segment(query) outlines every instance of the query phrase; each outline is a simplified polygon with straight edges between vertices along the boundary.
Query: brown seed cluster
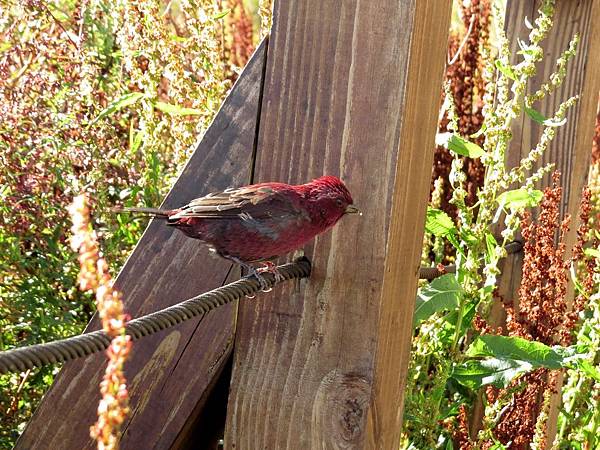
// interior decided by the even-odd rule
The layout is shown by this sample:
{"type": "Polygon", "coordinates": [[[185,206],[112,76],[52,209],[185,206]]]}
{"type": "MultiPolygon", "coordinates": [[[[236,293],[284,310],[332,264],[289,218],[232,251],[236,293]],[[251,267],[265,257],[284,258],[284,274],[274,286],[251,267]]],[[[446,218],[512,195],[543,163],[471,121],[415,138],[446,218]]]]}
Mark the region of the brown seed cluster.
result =
{"type": "Polygon", "coordinates": [[[98,406],[98,420],[90,429],[91,437],[97,440],[99,450],[110,450],[118,448],[119,431],[129,411],[127,387],[123,367],[131,348],[130,336],[125,334],[125,324],[127,320],[120,292],[113,289],[113,283],[108,271],[108,267],[105,261],[100,255],[95,234],[91,229],[89,222],[89,211],[85,195],[80,195],[75,198],[69,209],[73,222],[72,233],[72,247],[79,252],[80,272],[79,281],[81,290],[94,290],[96,294],[96,304],[103,328],[113,339],[107,351],[108,363],[100,388],[102,397],[98,406]]]}
{"type": "MultiPolygon", "coordinates": [[[[562,192],[559,173],[554,173],[552,187],[546,188],[537,219],[533,220],[530,213],[525,213],[522,222],[522,233],[525,240],[522,280],[519,290],[519,302],[517,308],[512,301],[503,301],[506,317],[506,328],[508,335],[542,342],[548,345],[569,345],[579,314],[586,306],[586,295],[580,294],[570,310],[566,301],[569,268],[572,262],[580,261],[585,272],[584,291],[588,296],[594,286],[591,276],[596,266],[592,258],[583,259],[583,245],[589,240],[590,198],[590,189],[584,189],[579,218],[578,239],[573,251],[573,258],[565,258],[565,236],[570,222],[568,217],[560,221],[559,208],[562,192]]],[[[538,369],[514,380],[504,391],[489,386],[486,393],[489,402],[493,402],[499,397],[514,389],[510,404],[506,407],[494,430],[495,436],[504,444],[510,443],[509,449],[528,449],[534,435],[544,434],[545,423],[538,424],[544,395],[556,390],[558,371],[549,371],[545,369],[538,369]]],[[[482,318],[475,318],[475,326],[482,332],[502,333],[501,329],[493,330],[482,318]]]]}
{"type": "Polygon", "coordinates": [[[584,273],[583,279],[579,280],[581,284],[581,291],[578,292],[574,300],[573,307],[568,318],[567,328],[574,329],[580,313],[586,308],[589,296],[593,293],[594,287],[594,281],[593,276],[596,270],[598,258],[586,258],[584,255],[584,248],[586,244],[591,244],[591,248],[598,248],[599,240],[596,235],[592,233],[591,223],[592,215],[591,189],[587,185],[583,190],[580,208],[579,225],[577,232],[577,240],[572,253],[573,264],[577,267],[578,273],[584,273]]]}
{"type": "MultiPolygon", "coordinates": [[[[537,220],[533,221],[530,212],[524,213],[522,220],[522,232],[525,242],[521,285],[518,292],[519,296],[518,310],[511,302],[504,302],[507,317],[506,326],[509,335],[542,342],[549,345],[570,343],[571,329],[565,327],[568,309],[565,299],[568,280],[568,270],[569,262],[565,260],[565,245],[564,240],[570,221],[568,217],[559,221],[559,207],[563,188],[559,184],[560,175],[556,172],[553,176],[553,186],[545,189],[537,220]],[[555,239],[558,235],[558,245],[555,245],[555,239]]],[[[545,369],[538,369],[513,381],[507,389],[519,387],[494,430],[496,437],[505,444],[511,442],[509,449],[528,449],[536,430],[537,419],[540,412],[540,401],[544,392],[554,388],[554,382],[549,379],[549,372],[545,369]]]]}
{"type": "Polygon", "coordinates": [[[471,450],[473,447],[469,433],[469,422],[468,411],[465,405],[463,403],[459,408],[458,414],[456,418],[456,423],[450,426],[454,447],[463,450],[471,450]]]}
{"type": "Polygon", "coordinates": [[[519,313],[512,322],[507,323],[510,334],[542,342],[549,345],[560,344],[567,345],[570,340],[570,330],[565,327],[567,305],[565,301],[568,279],[569,261],[565,261],[565,236],[571,219],[567,217],[559,224],[559,206],[563,189],[558,184],[560,175],[556,172],[553,177],[553,187],[545,189],[537,221],[533,223],[530,213],[524,213],[522,221],[522,233],[525,240],[522,282],[519,291],[519,313]],[[558,234],[558,244],[555,248],[555,238],[558,234]]]}
{"type": "MultiPolygon", "coordinates": [[[[450,63],[447,67],[445,78],[450,82],[452,95],[454,100],[459,123],[458,133],[466,138],[478,131],[483,121],[482,109],[485,90],[482,74],[484,63],[482,56],[482,49],[491,47],[489,41],[491,18],[491,4],[489,0],[473,0],[469,2],[460,2],[460,15],[465,29],[464,34],[454,33],[450,35],[448,46],[450,63]]],[[[476,159],[465,158],[464,169],[467,174],[467,187],[468,195],[467,202],[470,206],[476,202],[476,190],[483,185],[484,170],[480,160],[476,159]]],[[[453,157],[448,150],[439,145],[435,151],[432,180],[436,180],[441,176],[447,186],[453,157]]],[[[451,197],[451,191],[446,189],[441,208],[454,217],[456,212],[455,207],[448,203],[451,197]]],[[[439,127],[440,132],[447,132],[448,119],[444,116],[439,127]]],[[[481,146],[483,136],[473,140],[481,146]]]]}

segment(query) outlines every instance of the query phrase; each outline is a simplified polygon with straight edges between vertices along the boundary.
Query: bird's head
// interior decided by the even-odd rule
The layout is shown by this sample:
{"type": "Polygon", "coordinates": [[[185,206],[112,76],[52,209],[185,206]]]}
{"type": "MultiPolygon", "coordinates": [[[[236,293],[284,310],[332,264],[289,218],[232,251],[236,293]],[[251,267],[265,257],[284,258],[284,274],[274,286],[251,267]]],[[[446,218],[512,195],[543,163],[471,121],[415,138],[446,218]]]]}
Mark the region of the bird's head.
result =
{"type": "Polygon", "coordinates": [[[334,176],[323,176],[307,184],[310,188],[309,197],[311,200],[311,215],[315,221],[325,228],[331,227],[346,214],[360,213],[359,209],[353,205],[353,200],[351,195],[344,183],[338,178],[334,176]]]}

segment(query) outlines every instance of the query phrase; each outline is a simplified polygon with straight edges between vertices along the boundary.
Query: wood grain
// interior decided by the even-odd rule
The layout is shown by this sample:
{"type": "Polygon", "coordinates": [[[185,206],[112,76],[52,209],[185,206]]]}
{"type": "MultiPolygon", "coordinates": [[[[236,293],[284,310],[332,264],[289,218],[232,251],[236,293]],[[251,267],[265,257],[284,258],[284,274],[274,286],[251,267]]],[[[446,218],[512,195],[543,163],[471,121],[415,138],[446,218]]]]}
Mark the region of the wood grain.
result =
{"type": "MultiPolygon", "coordinates": [[[[592,10],[593,0],[563,0],[557,2],[554,23],[549,36],[542,44],[545,50],[544,58],[528,88],[529,93],[537,90],[555,69],[556,62],[575,34],[579,33],[581,40],[576,57],[569,63],[567,76],[564,82],[554,93],[533,106],[545,116],[551,117],[558,108],[561,102],[574,95],[582,95],[578,105],[567,114],[567,124],[560,128],[555,138],[545,153],[541,163],[555,163],[556,167],[562,174],[562,185],[566,188],[571,186],[575,189],[565,189],[561,206],[562,214],[570,210],[567,205],[578,205],[581,190],[587,179],[587,175],[593,130],[589,124],[581,121],[582,114],[586,108],[583,104],[590,100],[584,97],[584,84],[587,67],[595,71],[594,62],[590,62],[589,48],[591,33],[595,31],[592,25],[592,10]],[[589,142],[580,155],[575,151],[581,127],[590,135],[589,142]]],[[[517,38],[525,39],[530,31],[524,24],[524,17],[535,18],[540,4],[540,0],[513,1],[509,0],[507,5],[506,28],[510,43],[511,53],[517,57],[518,45],[517,38]]],[[[513,140],[507,156],[507,161],[510,166],[516,166],[521,158],[525,157],[537,143],[542,131],[541,126],[527,117],[522,117],[513,128],[513,140]]],[[[547,175],[540,184],[543,187],[551,185],[551,176],[547,175]]],[[[593,101],[598,102],[595,94],[593,101]]]]}
{"type": "Polygon", "coordinates": [[[332,231],[319,237],[304,250],[313,258],[313,274],[296,289],[284,287],[240,307],[225,442],[227,449],[396,448],[401,419],[403,382],[410,339],[407,330],[412,320],[430,175],[451,2],[388,0],[373,3],[359,0],[340,2],[282,0],[276,3],[274,26],[269,48],[258,143],[255,179],[303,182],[324,174],[339,175],[346,182],[364,216],[345,217],[332,231]]]}
{"type": "MultiPolygon", "coordinates": [[[[211,313],[201,322],[192,320],[134,343],[131,358],[125,366],[131,400],[131,413],[125,425],[121,443],[121,449],[171,448],[181,433],[208,396],[231,352],[235,327],[236,305],[227,305],[211,313]]],[[[135,317],[160,309],[224,284],[231,265],[210,255],[204,246],[165,226],[159,221],[153,221],[149,226],[119,275],[116,284],[124,294],[127,311],[135,317]]],[[[264,42],[255,53],[163,204],[166,208],[178,206],[202,194],[249,182],[266,48],[264,42]]],[[[98,385],[105,366],[105,355],[98,354],[66,364],[17,443],[17,449],[91,449],[96,447],[89,437],[89,426],[94,422],[99,395],[98,385]]],[[[94,319],[87,329],[97,329],[98,321],[94,319]]]]}
{"type": "MultiPolygon", "coordinates": [[[[600,73],[596,68],[596,57],[600,51],[600,30],[592,24],[600,12],[600,2],[596,0],[563,0],[556,3],[554,24],[549,37],[544,44],[545,58],[529,88],[530,93],[539,87],[553,71],[555,63],[575,33],[579,33],[581,40],[577,54],[568,67],[568,74],[562,86],[552,95],[534,107],[546,116],[551,117],[561,102],[574,95],[581,95],[578,104],[567,116],[568,123],[560,128],[554,140],[545,154],[542,163],[553,162],[562,174],[563,195],[560,214],[570,214],[574,219],[566,241],[567,249],[571,249],[576,239],[577,217],[583,187],[587,181],[600,87],[600,73]]],[[[511,51],[514,56],[519,49],[516,38],[525,39],[529,31],[524,24],[524,17],[534,18],[540,4],[540,0],[515,1],[509,0],[507,5],[506,28],[511,44],[511,51]]],[[[513,128],[514,139],[507,155],[507,162],[511,167],[516,165],[537,143],[542,131],[541,127],[527,117],[523,117],[513,128]]],[[[518,300],[517,290],[520,286],[522,257],[515,254],[506,259],[498,291],[503,297],[518,300]]],[[[548,425],[548,442],[551,443],[556,432],[556,425],[560,396],[554,395],[548,425]]],[[[571,305],[573,298],[573,289],[570,285],[567,295],[567,302],[571,305]]],[[[541,188],[551,185],[550,175],[540,182],[541,188]]],[[[475,417],[481,417],[482,412],[479,404],[479,410],[475,412],[475,417]]],[[[562,379],[557,387],[560,391],[562,379]]]]}

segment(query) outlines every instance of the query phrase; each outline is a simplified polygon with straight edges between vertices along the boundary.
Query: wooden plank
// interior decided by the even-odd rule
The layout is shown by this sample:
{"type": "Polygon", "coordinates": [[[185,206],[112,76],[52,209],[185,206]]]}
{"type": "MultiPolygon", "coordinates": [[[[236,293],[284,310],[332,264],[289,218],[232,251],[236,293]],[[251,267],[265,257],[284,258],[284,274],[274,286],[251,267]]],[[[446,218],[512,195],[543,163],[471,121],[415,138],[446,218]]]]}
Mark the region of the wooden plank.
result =
{"type": "Polygon", "coordinates": [[[341,2],[310,0],[299,2],[283,0],[276,3],[274,27],[269,47],[256,162],[256,180],[303,182],[324,174],[339,175],[346,182],[364,216],[345,217],[332,231],[319,237],[304,250],[313,258],[313,275],[296,290],[285,286],[240,307],[225,442],[227,449],[396,448],[402,413],[402,389],[406,368],[431,168],[451,2],[398,0],[341,2]]]}
{"type": "MultiPolygon", "coordinates": [[[[181,434],[200,411],[231,352],[235,327],[236,305],[227,305],[211,313],[201,322],[194,320],[136,342],[126,368],[132,411],[125,425],[121,445],[121,449],[171,448],[175,441],[185,441],[181,434]]],[[[179,178],[164,202],[164,207],[175,207],[205,193],[249,182],[266,50],[264,41],[244,71],[179,178]]],[[[159,221],[154,221],[149,226],[117,279],[117,285],[124,293],[127,310],[135,317],[160,309],[223,284],[231,267],[229,263],[213,258],[203,245],[165,226],[159,221]]],[[[104,355],[100,354],[66,364],[17,443],[18,449],[91,449],[96,447],[89,437],[89,426],[94,422],[99,394],[98,386],[105,363],[104,355]]],[[[87,329],[97,329],[99,323],[95,318],[87,329]]]]}
{"type": "MultiPolygon", "coordinates": [[[[600,53],[600,30],[592,25],[594,19],[600,12],[600,2],[596,0],[557,1],[553,28],[544,44],[545,58],[529,88],[531,92],[539,87],[554,70],[556,61],[564,50],[575,33],[579,33],[581,37],[578,53],[569,65],[568,74],[562,86],[551,96],[538,103],[535,108],[547,116],[551,116],[561,102],[574,95],[580,95],[580,102],[568,115],[568,123],[559,129],[556,137],[543,157],[543,163],[553,162],[562,174],[563,196],[560,213],[577,217],[583,187],[587,181],[597,108],[597,100],[600,89],[600,74],[595,68],[594,57],[600,53]]],[[[525,38],[529,32],[524,23],[524,16],[532,18],[540,5],[540,0],[515,1],[509,0],[507,5],[506,28],[511,44],[511,51],[514,56],[519,49],[516,38],[525,38]]],[[[524,116],[513,128],[514,139],[507,155],[507,163],[511,166],[517,165],[520,159],[528,154],[538,141],[543,128],[524,116]]],[[[506,259],[498,290],[503,297],[517,299],[521,276],[522,256],[514,255],[506,259]]],[[[547,429],[549,442],[554,439],[560,396],[554,395],[547,429]]],[[[576,238],[577,221],[573,220],[571,229],[566,239],[567,249],[572,248],[576,238]]],[[[543,187],[551,185],[550,174],[539,184],[543,187]]],[[[567,293],[567,302],[571,305],[573,298],[572,286],[567,293]]],[[[480,404],[475,417],[481,417],[482,409],[480,404]]],[[[560,391],[562,378],[557,386],[560,391]]]]}
{"type": "MultiPolygon", "coordinates": [[[[575,211],[579,204],[580,193],[587,179],[593,129],[589,130],[589,123],[581,123],[582,113],[589,108],[585,105],[591,100],[584,96],[584,79],[586,75],[586,67],[594,67],[588,65],[590,56],[589,51],[591,33],[595,31],[591,25],[593,0],[563,0],[556,2],[554,23],[549,36],[543,44],[545,51],[544,59],[529,87],[529,92],[536,90],[554,70],[557,59],[568,46],[569,42],[577,32],[581,37],[578,54],[569,64],[567,77],[559,89],[535,105],[536,109],[546,116],[551,116],[561,103],[572,95],[582,95],[579,104],[567,115],[568,121],[560,130],[544,155],[542,164],[553,162],[562,174],[562,184],[565,188],[561,209],[562,213],[575,211]],[[582,128],[590,137],[585,144],[577,144],[578,139],[588,139],[578,135],[582,128]],[[576,151],[579,145],[583,145],[581,149],[576,151]]],[[[524,39],[530,32],[523,21],[526,16],[531,19],[536,16],[541,0],[512,1],[507,2],[506,28],[510,41],[511,53],[516,56],[520,49],[517,42],[517,37],[524,39]]],[[[515,166],[536,145],[543,130],[541,126],[527,117],[522,117],[513,128],[514,139],[507,155],[507,161],[510,166],[515,166]]],[[[551,186],[551,175],[547,175],[541,182],[541,186],[551,186]]],[[[591,95],[597,102],[597,94],[591,95]]],[[[595,111],[597,105],[591,108],[595,111]]]]}

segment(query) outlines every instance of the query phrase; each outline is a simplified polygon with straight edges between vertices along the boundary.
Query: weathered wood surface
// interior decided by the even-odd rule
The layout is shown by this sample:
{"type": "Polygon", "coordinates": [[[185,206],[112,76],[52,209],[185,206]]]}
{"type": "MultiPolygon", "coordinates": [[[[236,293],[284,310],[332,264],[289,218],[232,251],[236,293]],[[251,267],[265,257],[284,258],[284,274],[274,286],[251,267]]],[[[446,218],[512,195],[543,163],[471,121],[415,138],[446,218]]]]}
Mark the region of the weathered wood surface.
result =
{"type": "MultiPolygon", "coordinates": [[[[574,95],[581,95],[578,105],[567,114],[568,121],[559,131],[543,158],[542,164],[553,162],[562,174],[562,184],[565,188],[561,208],[562,212],[572,213],[577,211],[581,190],[586,182],[597,107],[597,90],[594,85],[599,74],[597,68],[597,54],[591,52],[597,30],[593,25],[594,16],[592,12],[596,2],[592,0],[561,0],[556,2],[556,7],[554,23],[549,36],[542,44],[545,50],[544,60],[530,86],[528,91],[532,92],[545,82],[554,70],[556,62],[575,34],[579,34],[581,38],[578,52],[574,59],[569,63],[567,76],[562,86],[551,95],[536,104],[535,108],[547,117],[552,116],[562,101],[574,95]]],[[[541,1],[531,0],[519,1],[509,0],[507,5],[506,30],[510,40],[511,53],[516,56],[519,49],[517,38],[525,39],[529,32],[524,22],[525,16],[532,20],[536,17],[541,1]]],[[[526,116],[515,123],[513,130],[514,138],[506,159],[509,165],[514,166],[537,144],[542,131],[541,126],[526,116]]],[[[551,186],[551,175],[548,175],[540,185],[551,186]]]]}
{"type": "MultiPolygon", "coordinates": [[[[190,320],[173,329],[160,332],[135,343],[126,370],[131,402],[131,413],[125,425],[121,443],[121,449],[171,448],[176,442],[186,442],[180,434],[201,409],[232,349],[237,305],[228,305],[210,313],[202,322],[190,320]]],[[[119,275],[116,284],[124,294],[127,311],[135,317],[160,309],[224,284],[231,265],[211,256],[205,247],[155,220],[150,225],[119,275]]],[[[164,203],[165,208],[178,206],[202,194],[249,182],[266,47],[264,42],[255,53],[164,203]]],[[[66,364],[17,443],[18,449],[90,449],[96,447],[89,437],[89,426],[94,422],[99,395],[99,383],[105,367],[105,355],[100,354],[66,364]]],[[[99,323],[94,319],[88,328],[96,329],[99,323]]]]}
{"type": "Polygon", "coordinates": [[[401,422],[403,392],[431,168],[451,2],[397,0],[336,2],[315,0],[301,1],[281,0],[276,3],[274,27],[269,46],[257,151],[255,181],[303,182],[324,174],[339,175],[347,184],[364,216],[347,216],[331,231],[307,246],[306,251],[314,259],[312,276],[295,289],[288,285],[240,306],[225,441],[227,449],[397,448],[401,422]]]}
{"type": "MultiPolygon", "coordinates": [[[[600,73],[597,69],[597,56],[600,52],[600,30],[594,24],[594,18],[600,14],[600,0],[562,0],[557,2],[553,26],[548,39],[544,42],[545,58],[529,88],[530,93],[540,86],[554,70],[556,61],[568,45],[574,34],[579,33],[581,40],[576,57],[569,63],[567,76],[563,84],[555,93],[538,103],[535,108],[547,117],[551,117],[562,101],[574,95],[581,95],[578,104],[567,116],[568,122],[558,130],[556,137],[543,157],[542,164],[552,162],[562,174],[561,183],[564,189],[561,210],[562,214],[571,214],[573,219],[570,231],[566,239],[567,249],[572,248],[576,238],[577,217],[582,190],[587,180],[600,86],[600,73]]],[[[526,39],[529,30],[524,23],[524,17],[535,18],[541,1],[530,0],[522,1],[509,0],[507,5],[506,31],[511,43],[511,52],[514,56],[519,49],[517,38],[526,39]]],[[[507,155],[507,162],[512,168],[538,143],[542,128],[527,117],[523,117],[513,128],[514,139],[507,155]]],[[[518,300],[517,292],[521,279],[522,255],[510,255],[504,263],[498,291],[504,298],[518,300]]],[[[556,423],[560,396],[554,396],[548,427],[548,437],[550,444],[556,432],[556,423]]],[[[542,188],[552,184],[549,174],[540,184],[542,188]]],[[[567,296],[568,303],[572,303],[573,291],[570,287],[567,296]]],[[[482,412],[480,403],[474,415],[481,418],[482,412]]]]}

